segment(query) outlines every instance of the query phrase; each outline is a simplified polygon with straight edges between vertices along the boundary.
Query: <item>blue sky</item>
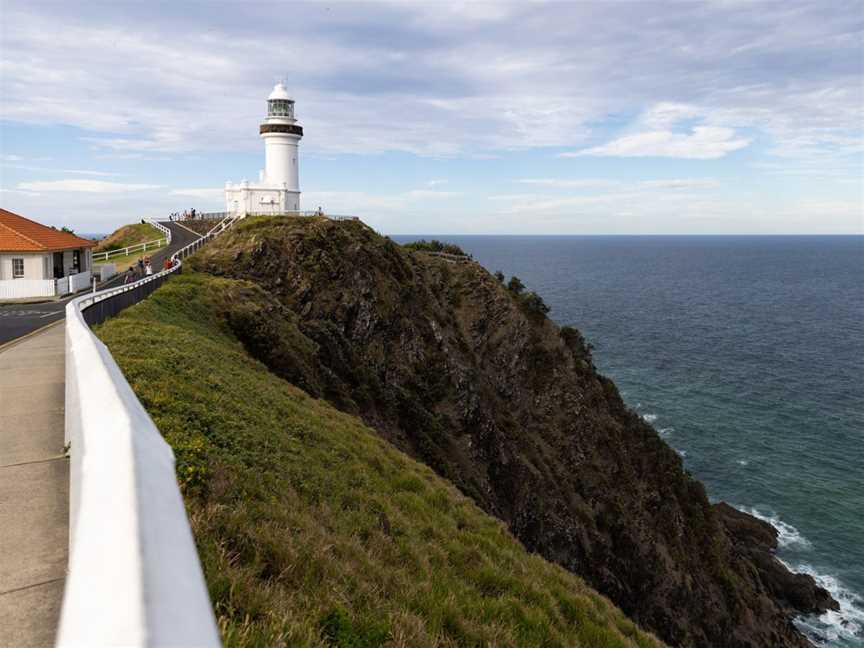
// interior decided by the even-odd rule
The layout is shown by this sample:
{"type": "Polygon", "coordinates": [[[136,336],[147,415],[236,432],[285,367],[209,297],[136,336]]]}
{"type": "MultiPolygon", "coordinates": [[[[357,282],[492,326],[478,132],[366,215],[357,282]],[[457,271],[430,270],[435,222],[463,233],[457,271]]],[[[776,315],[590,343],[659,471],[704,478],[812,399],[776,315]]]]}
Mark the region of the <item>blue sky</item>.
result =
{"type": "Polygon", "coordinates": [[[47,4],[6,0],[0,6],[0,205],[34,219],[87,232],[108,232],[119,224],[187,208],[222,210],[224,182],[255,178],[263,163],[263,145],[257,134],[269,91],[277,80],[285,79],[306,134],[301,145],[301,207],[357,215],[383,233],[619,234],[864,233],[864,5],[860,2],[589,2],[367,3],[68,2],[47,4]]]}

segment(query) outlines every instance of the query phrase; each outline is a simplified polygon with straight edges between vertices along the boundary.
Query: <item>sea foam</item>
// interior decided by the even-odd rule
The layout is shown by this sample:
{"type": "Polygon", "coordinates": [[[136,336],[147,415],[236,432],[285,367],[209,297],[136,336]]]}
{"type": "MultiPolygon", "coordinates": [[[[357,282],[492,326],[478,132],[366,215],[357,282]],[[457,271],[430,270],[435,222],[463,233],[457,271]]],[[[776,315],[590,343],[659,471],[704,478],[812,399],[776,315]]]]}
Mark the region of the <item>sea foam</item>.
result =
{"type": "MultiPolygon", "coordinates": [[[[778,558],[790,571],[811,576],[819,586],[827,590],[839,604],[840,610],[830,610],[819,616],[796,618],[798,628],[819,645],[834,646],[859,645],[864,637],[864,599],[839,581],[836,577],[817,572],[813,567],[805,563],[793,565],[778,558]]],[[[806,539],[796,527],[781,520],[774,511],[763,512],[754,507],[737,507],[742,511],[770,524],[778,531],[778,548],[783,549],[807,550],[812,547],[810,541],[806,539]]]]}
{"type": "Polygon", "coordinates": [[[772,525],[778,531],[778,548],[810,549],[811,545],[810,541],[805,538],[796,527],[783,521],[772,511],[764,513],[754,507],[750,508],[746,507],[738,507],[738,509],[772,525]]]}
{"type": "Polygon", "coordinates": [[[780,560],[789,570],[811,576],[817,584],[827,590],[839,605],[840,610],[830,610],[817,617],[804,617],[796,619],[796,625],[819,645],[859,645],[864,639],[864,600],[856,593],[848,588],[835,577],[817,572],[812,566],[805,564],[792,565],[780,560]]]}

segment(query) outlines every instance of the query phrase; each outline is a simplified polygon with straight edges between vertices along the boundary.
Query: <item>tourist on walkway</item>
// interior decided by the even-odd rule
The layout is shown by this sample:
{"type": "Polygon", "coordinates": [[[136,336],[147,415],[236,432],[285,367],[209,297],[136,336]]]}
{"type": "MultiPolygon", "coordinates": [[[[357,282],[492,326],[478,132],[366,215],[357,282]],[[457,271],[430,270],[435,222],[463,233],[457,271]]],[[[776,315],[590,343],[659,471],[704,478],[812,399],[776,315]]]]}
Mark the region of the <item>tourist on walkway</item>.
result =
{"type": "Polygon", "coordinates": [[[153,273],[153,269],[151,263],[148,261],[145,266],[145,275],[150,277],[153,273]]]}
{"type": "Polygon", "coordinates": [[[124,284],[129,284],[135,282],[135,273],[134,268],[130,266],[127,270],[124,279],[124,284]]]}
{"type": "Polygon", "coordinates": [[[172,263],[171,259],[166,257],[163,263],[163,270],[167,270],[171,269],[172,265],[172,263]]]}

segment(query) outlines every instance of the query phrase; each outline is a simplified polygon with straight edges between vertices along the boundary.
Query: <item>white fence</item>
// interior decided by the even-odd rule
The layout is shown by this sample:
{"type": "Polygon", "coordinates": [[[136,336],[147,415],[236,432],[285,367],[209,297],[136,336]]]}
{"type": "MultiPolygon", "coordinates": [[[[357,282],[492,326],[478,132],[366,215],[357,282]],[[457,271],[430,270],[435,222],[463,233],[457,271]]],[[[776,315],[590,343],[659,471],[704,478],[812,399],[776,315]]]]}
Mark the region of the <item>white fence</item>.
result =
{"type": "Polygon", "coordinates": [[[0,299],[16,299],[32,297],[52,297],[55,293],[55,279],[44,280],[32,279],[9,279],[7,280],[0,280],[0,299]]]}
{"type": "Polygon", "coordinates": [[[54,280],[51,281],[56,282],[56,290],[54,294],[62,296],[82,290],[90,286],[91,276],[90,270],[54,280]]]}
{"type": "Polygon", "coordinates": [[[170,237],[168,237],[125,247],[105,252],[93,253],[92,257],[94,261],[105,261],[114,256],[126,256],[138,252],[145,252],[149,249],[154,250],[170,243],[170,237]]]}
{"type": "Polygon", "coordinates": [[[248,212],[243,216],[284,216],[307,217],[320,217],[327,218],[331,220],[360,220],[358,216],[330,214],[322,211],[287,211],[283,212],[270,213],[260,212],[248,212]]]}
{"type": "Polygon", "coordinates": [[[94,266],[94,274],[99,277],[99,281],[103,282],[115,275],[116,275],[116,264],[112,263],[107,263],[94,266]]]}
{"type": "Polygon", "coordinates": [[[89,270],[68,276],[70,292],[75,293],[86,288],[90,287],[91,281],[91,273],[89,270]]]}
{"type": "Polygon", "coordinates": [[[167,244],[170,244],[172,239],[172,233],[170,229],[166,227],[156,220],[152,219],[147,219],[147,222],[160,231],[164,234],[167,240],[167,244]]]}
{"type": "Polygon", "coordinates": [[[66,440],[70,445],[70,555],[57,646],[219,646],[219,638],[205,583],[175,475],[174,454],[135,395],[107,348],[91,331],[85,319],[84,309],[152,282],[160,282],[181,268],[182,259],[234,223],[226,218],[199,240],[172,255],[173,267],[129,285],[85,295],[71,301],[66,309],[66,440]]]}

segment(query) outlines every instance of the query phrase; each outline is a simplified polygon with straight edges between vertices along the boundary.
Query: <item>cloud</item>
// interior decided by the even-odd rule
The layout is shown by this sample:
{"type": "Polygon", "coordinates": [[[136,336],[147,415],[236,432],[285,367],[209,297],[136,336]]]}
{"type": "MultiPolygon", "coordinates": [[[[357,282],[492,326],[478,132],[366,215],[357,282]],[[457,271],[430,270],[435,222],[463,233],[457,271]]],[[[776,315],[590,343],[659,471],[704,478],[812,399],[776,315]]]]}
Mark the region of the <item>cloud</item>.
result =
{"type": "Polygon", "coordinates": [[[680,178],[644,180],[636,182],[630,182],[613,178],[528,178],[516,180],[518,183],[555,189],[576,189],[615,190],[654,189],[703,189],[716,188],[720,186],[719,181],[713,178],[680,178]]]}
{"type": "MultiPolygon", "coordinates": [[[[672,200],[691,201],[679,213],[690,214],[699,206],[737,231],[758,230],[759,223],[738,223],[729,213],[770,220],[749,208],[752,199],[777,191],[790,175],[803,200],[821,200],[827,193],[818,178],[832,177],[832,191],[860,181],[864,63],[860,6],[854,2],[833,3],[831,12],[808,0],[753,5],[737,2],[677,3],[605,3],[601,12],[592,3],[440,2],[330,3],[296,3],[290,13],[275,13],[267,2],[244,2],[244,21],[236,20],[236,6],[216,3],[190,26],[188,4],[165,3],[157,13],[141,3],[43,3],[30,0],[4,0],[0,48],[3,83],[3,127],[23,164],[38,164],[39,144],[24,137],[32,129],[46,127],[67,150],[55,154],[65,161],[80,139],[97,162],[62,162],[76,170],[101,167],[100,156],[118,160],[117,170],[147,169],[147,177],[123,179],[165,185],[166,189],[134,196],[142,215],[176,210],[182,198],[221,201],[221,193],[200,186],[250,174],[248,152],[260,156],[258,132],[266,95],[275,80],[286,76],[305,133],[300,155],[317,158],[314,166],[302,163],[304,189],[326,176],[330,188],[372,187],[385,176],[387,192],[304,192],[303,206],[336,209],[324,198],[330,194],[344,212],[407,214],[431,225],[464,231],[484,222],[494,232],[531,227],[514,214],[510,225],[473,211],[502,204],[481,198],[509,183],[546,201],[576,196],[548,196],[544,192],[607,193],[609,203],[576,204],[543,211],[566,231],[578,230],[565,211],[574,207],[596,219],[625,212],[670,221],[672,200]],[[684,160],[716,159],[747,150],[746,172],[761,182],[755,195],[746,195],[725,178],[723,187],[639,185],[632,173],[650,173],[648,154],[667,157],[670,174],[688,174],[684,160]],[[568,166],[621,176],[621,186],[588,186],[583,178],[552,177],[568,166]],[[442,187],[425,178],[456,178],[463,192],[416,193],[442,187]],[[726,216],[709,199],[739,191],[738,202],[725,202],[726,216]],[[600,155],[627,158],[618,172],[600,155]],[[647,198],[658,210],[650,213],[630,204],[647,198]],[[303,33],[303,39],[285,39],[286,32],[303,33]],[[556,159],[559,150],[579,157],[556,159]],[[220,177],[202,175],[205,165],[220,177]]],[[[128,191],[115,190],[79,191],[73,201],[56,186],[37,199],[6,192],[3,198],[32,210],[61,210],[88,223],[128,213],[128,191]]],[[[24,180],[47,181],[47,172],[24,180]]]]}
{"type": "Polygon", "coordinates": [[[721,185],[718,180],[711,178],[686,178],[682,179],[670,179],[648,180],[642,181],[638,184],[641,187],[652,189],[710,189],[719,188],[721,185]]]}
{"type": "Polygon", "coordinates": [[[288,15],[274,14],[267,3],[245,3],[246,20],[239,22],[229,4],[196,16],[196,29],[189,30],[185,4],[152,13],[125,2],[112,8],[6,1],[3,21],[12,27],[3,31],[4,119],[34,124],[59,123],[87,129],[95,146],[124,153],[253,150],[257,123],[262,118],[264,94],[275,79],[286,75],[305,129],[304,150],[325,154],[399,151],[433,157],[478,157],[535,147],[586,147],[601,123],[655,106],[639,133],[656,135],[615,142],[627,152],[660,149],[662,155],[715,156],[742,142],[741,136],[723,138],[722,131],[678,132],[668,124],[690,119],[692,107],[729,118],[705,127],[755,128],[770,137],[778,152],[802,150],[791,141],[825,149],[860,132],[860,106],[863,101],[860,14],[855,3],[833,6],[830,16],[814,3],[792,0],[760,6],[759,12],[739,3],[691,3],[663,9],[649,3],[611,3],[599,11],[589,3],[490,3],[468,8],[461,2],[356,4],[340,2],[324,11],[314,3],[297,5],[288,15]],[[304,34],[302,41],[283,38],[287,28],[304,34]],[[711,25],[710,37],[698,38],[706,25],[711,25]]]}
{"type": "Polygon", "coordinates": [[[423,212],[433,214],[441,209],[441,203],[462,196],[460,192],[449,192],[426,189],[415,189],[409,191],[378,194],[370,192],[348,191],[309,191],[303,193],[303,201],[307,209],[322,205],[328,213],[340,213],[361,216],[375,216],[381,212],[398,213],[405,215],[415,214],[423,212]]]}
{"type": "Polygon", "coordinates": [[[131,184],[94,180],[65,179],[67,180],[22,182],[17,185],[18,190],[29,191],[35,191],[97,193],[115,193],[141,191],[161,188],[161,185],[147,184],[131,184]]]}
{"type": "Polygon", "coordinates": [[[181,188],[169,191],[171,195],[195,197],[200,199],[217,200],[225,200],[225,192],[224,188],[181,188]]]}
{"type": "Polygon", "coordinates": [[[26,191],[15,189],[9,189],[0,187],[0,193],[14,194],[18,194],[25,195],[31,197],[36,197],[40,195],[39,193],[35,192],[26,191]]]}
{"type": "Polygon", "coordinates": [[[551,178],[526,178],[517,180],[520,184],[525,184],[543,186],[558,188],[610,188],[622,185],[620,180],[608,178],[585,178],[573,179],[551,178]]]}
{"type": "Polygon", "coordinates": [[[717,159],[749,145],[753,140],[737,136],[733,129],[709,126],[697,126],[689,133],[677,133],[670,131],[655,131],[639,133],[618,138],[606,144],[574,152],[561,153],[560,157],[597,156],[636,157],[669,157],[689,159],[717,159]]]}
{"type": "Polygon", "coordinates": [[[66,169],[58,169],[34,166],[11,164],[6,164],[5,168],[13,168],[22,170],[44,172],[81,175],[88,175],[108,177],[120,176],[124,174],[113,172],[100,171],[92,170],[66,169]]]}

